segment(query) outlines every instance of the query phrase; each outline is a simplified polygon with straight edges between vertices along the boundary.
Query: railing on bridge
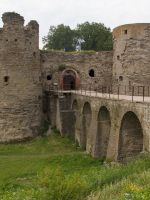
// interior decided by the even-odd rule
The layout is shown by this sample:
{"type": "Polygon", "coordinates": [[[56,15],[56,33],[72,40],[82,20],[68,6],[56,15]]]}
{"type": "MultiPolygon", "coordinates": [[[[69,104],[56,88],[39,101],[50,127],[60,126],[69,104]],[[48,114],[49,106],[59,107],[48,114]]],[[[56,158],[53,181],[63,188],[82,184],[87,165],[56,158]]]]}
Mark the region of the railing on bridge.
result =
{"type": "MultiPolygon", "coordinates": [[[[94,86],[90,86],[86,84],[81,84],[79,88],[80,89],[72,89],[70,85],[69,84],[70,88],[69,90],[65,90],[62,88],[58,88],[60,87],[56,84],[50,85],[46,85],[45,83],[44,90],[50,92],[65,93],[74,93],[89,96],[100,97],[112,99],[129,100],[133,102],[133,101],[146,102],[150,102],[150,87],[148,86],[136,85],[132,86],[122,85],[108,85],[94,86]]],[[[69,87],[65,87],[63,88],[67,88],[69,87]]]]}

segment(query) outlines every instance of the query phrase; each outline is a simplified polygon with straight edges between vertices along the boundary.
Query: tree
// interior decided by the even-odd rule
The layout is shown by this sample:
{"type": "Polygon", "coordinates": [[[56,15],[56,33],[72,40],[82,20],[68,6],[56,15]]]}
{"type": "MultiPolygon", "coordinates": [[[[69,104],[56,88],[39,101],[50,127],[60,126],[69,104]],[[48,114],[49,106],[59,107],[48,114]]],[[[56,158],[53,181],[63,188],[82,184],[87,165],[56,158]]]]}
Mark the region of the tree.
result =
{"type": "Polygon", "coordinates": [[[112,50],[113,43],[112,38],[112,34],[109,28],[105,27],[104,24],[100,23],[96,23],[94,22],[92,23],[86,22],[82,24],[78,24],[77,27],[76,31],[81,38],[84,39],[85,42],[82,45],[82,49],[85,50],[93,50],[97,51],[106,50],[112,50]]]}
{"type": "Polygon", "coordinates": [[[66,26],[62,24],[61,24],[57,26],[50,26],[50,28],[47,36],[43,38],[44,45],[44,49],[49,49],[62,50],[62,49],[67,51],[71,51],[75,49],[73,43],[74,35],[74,31],[69,28],[71,27],[67,26],[66,26]]]}
{"type": "Polygon", "coordinates": [[[78,24],[76,28],[77,29],[72,29],[68,26],[63,25],[63,24],[56,26],[51,26],[50,28],[47,36],[43,38],[44,45],[44,49],[52,49],[61,50],[72,51],[76,49],[76,46],[79,40],[79,39],[84,41],[84,43],[82,43],[82,50],[92,50],[99,51],[108,50],[112,50],[113,43],[112,40],[112,34],[109,28],[105,27],[103,23],[98,23],[92,22],[94,23],[84,22],[86,23],[78,24]]]}

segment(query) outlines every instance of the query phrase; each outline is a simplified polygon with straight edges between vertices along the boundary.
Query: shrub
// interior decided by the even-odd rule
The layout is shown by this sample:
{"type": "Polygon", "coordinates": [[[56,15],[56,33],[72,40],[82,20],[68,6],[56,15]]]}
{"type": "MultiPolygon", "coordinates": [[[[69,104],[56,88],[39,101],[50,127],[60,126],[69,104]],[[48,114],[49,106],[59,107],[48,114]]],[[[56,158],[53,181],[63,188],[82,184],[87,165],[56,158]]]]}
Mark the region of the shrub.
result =
{"type": "Polygon", "coordinates": [[[148,187],[144,188],[134,183],[131,183],[127,185],[126,192],[124,195],[124,200],[149,200],[150,198],[150,187],[148,187]]]}
{"type": "Polygon", "coordinates": [[[66,65],[65,64],[61,64],[58,66],[58,70],[61,71],[65,70],[66,69],[66,65]]]}
{"type": "Polygon", "coordinates": [[[83,199],[83,198],[87,192],[88,185],[86,180],[85,179],[85,178],[80,177],[80,175],[76,173],[66,176],[64,172],[59,168],[55,170],[46,169],[39,177],[40,183],[42,188],[45,188],[46,193],[46,197],[43,198],[46,200],[79,200],[83,199]]]}

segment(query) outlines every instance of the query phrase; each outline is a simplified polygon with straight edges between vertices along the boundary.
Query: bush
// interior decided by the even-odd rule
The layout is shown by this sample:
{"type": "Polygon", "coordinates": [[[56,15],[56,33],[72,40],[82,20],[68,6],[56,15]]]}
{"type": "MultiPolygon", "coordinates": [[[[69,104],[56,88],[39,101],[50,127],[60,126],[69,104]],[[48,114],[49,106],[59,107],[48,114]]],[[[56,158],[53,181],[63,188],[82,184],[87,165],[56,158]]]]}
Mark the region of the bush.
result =
{"type": "Polygon", "coordinates": [[[149,200],[150,198],[150,187],[146,188],[144,188],[134,183],[135,184],[131,183],[127,185],[126,192],[124,195],[124,199],[122,200],[149,200]]]}
{"type": "Polygon", "coordinates": [[[66,65],[65,64],[61,64],[58,66],[58,70],[61,71],[65,70],[66,69],[66,65]]]}
{"type": "Polygon", "coordinates": [[[88,190],[87,191],[88,186],[87,181],[86,182],[85,178],[80,177],[80,175],[75,173],[71,175],[66,176],[64,172],[59,168],[55,170],[50,170],[49,168],[43,171],[45,172],[43,173],[39,176],[40,183],[42,188],[45,188],[46,197],[45,195],[44,199],[47,200],[80,200],[84,197],[88,190]]]}

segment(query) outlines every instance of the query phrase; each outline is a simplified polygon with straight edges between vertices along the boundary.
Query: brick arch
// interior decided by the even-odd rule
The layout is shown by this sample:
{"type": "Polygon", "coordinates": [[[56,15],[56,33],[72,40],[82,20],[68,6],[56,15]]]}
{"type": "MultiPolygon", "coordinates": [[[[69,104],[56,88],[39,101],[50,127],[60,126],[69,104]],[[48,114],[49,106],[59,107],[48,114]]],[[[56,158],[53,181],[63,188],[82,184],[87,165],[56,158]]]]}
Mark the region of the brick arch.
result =
{"type": "Polygon", "coordinates": [[[119,139],[118,154],[118,160],[124,160],[124,161],[130,158],[131,157],[135,156],[140,153],[143,149],[143,131],[141,123],[139,119],[136,114],[132,111],[127,111],[124,115],[121,121],[121,123],[119,135],[119,139]]]}
{"type": "Polygon", "coordinates": [[[81,145],[82,148],[86,150],[87,139],[88,131],[89,130],[92,118],[92,111],[91,106],[89,102],[85,102],[83,107],[82,114],[82,128],[80,141],[81,145]]]}
{"type": "Polygon", "coordinates": [[[97,120],[97,134],[96,134],[95,155],[97,157],[106,157],[108,145],[110,133],[111,125],[110,113],[106,106],[101,106],[98,113],[97,120]]]}
{"type": "Polygon", "coordinates": [[[68,68],[64,70],[61,75],[60,79],[60,83],[61,89],[66,90],[72,90],[79,89],[80,85],[80,78],[76,70],[69,68],[68,68]]]}

